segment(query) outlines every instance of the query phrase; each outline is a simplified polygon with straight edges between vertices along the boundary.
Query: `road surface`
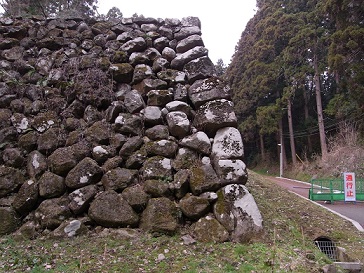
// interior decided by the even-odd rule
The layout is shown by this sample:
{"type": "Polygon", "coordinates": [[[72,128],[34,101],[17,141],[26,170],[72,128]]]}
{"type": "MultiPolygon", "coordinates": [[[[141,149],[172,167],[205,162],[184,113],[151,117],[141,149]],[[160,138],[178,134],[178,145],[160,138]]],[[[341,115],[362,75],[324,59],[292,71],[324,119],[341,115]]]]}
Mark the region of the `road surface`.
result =
{"type": "MultiPolygon", "coordinates": [[[[322,201],[315,202],[326,208],[342,215],[352,220],[353,223],[359,230],[364,231],[364,202],[359,201],[354,203],[354,202],[335,201],[333,204],[329,204],[322,201]]],[[[308,198],[309,194],[310,183],[284,178],[274,177],[269,177],[270,180],[274,182],[278,185],[289,190],[290,191],[295,193],[303,197],[308,198]]]]}

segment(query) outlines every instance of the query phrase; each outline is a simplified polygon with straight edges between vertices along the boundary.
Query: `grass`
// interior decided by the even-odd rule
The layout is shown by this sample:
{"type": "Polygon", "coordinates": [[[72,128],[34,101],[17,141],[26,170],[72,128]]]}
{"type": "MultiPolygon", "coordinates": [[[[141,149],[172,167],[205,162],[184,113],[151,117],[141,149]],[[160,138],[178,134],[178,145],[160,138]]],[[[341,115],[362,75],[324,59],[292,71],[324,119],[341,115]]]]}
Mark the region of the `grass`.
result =
{"type": "Polygon", "coordinates": [[[223,243],[197,243],[189,245],[184,245],[179,235],[154,237],[150,235],[136,232],[132,238],[127,238],[114,230],[93,229],[89,235],[68,239],[52,239],[47,236],[30,241],[15,241],[11,235],[2,237],[0,241],[0,272],[141,272],[184,272],[193,273],[202,272],[206,273],[219,272],[227,273],[252,272],[319,272],[330,260],[315,247],[313,240],[322,235],[328,236],[338,244],[346,249],[348,255],[354,260],[364,260],[364,235],[358,231],[348,222],[329,212],[282,189],[277,188],[267,177],[251,172],[247,186],[255,198],[264,219],[265,233],[260,239],[249,244],[223,243]]]}

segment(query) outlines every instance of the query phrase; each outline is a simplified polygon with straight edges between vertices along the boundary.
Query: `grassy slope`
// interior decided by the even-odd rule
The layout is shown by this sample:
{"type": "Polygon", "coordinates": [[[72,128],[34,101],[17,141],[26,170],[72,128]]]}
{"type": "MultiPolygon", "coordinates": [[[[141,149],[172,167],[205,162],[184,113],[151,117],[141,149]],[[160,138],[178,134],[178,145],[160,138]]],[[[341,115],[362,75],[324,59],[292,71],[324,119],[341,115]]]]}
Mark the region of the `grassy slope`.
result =
{"type": "Polygon", "coordinates": [[[246,245],[227,243],[222,244],[204,243],[198,243],[191,245],[184,245],[179,236],[170,237],[164,236],[155,238],[145,235],[132,239],[128,239],[120,235],[109,235],[103,236],[95,231],[90,236],[59,240],[42,238],[32,241],[18,242],[13,240],[11,236],[7,236],[0,239],[0,272],[156,272],[305,272],[320,272],[320,268],[325,264],[331,262],[317,250],[312,240],[321,235],[329,236],[341,246],[346,248],[348,254],[354,259],[364,259],[364,234],[360,233],[348,222],[288,192],[277,187],[265,177],[251,172],[247,186],[254,196],[264,218],[265,234],[259,241],[246,245]]]}

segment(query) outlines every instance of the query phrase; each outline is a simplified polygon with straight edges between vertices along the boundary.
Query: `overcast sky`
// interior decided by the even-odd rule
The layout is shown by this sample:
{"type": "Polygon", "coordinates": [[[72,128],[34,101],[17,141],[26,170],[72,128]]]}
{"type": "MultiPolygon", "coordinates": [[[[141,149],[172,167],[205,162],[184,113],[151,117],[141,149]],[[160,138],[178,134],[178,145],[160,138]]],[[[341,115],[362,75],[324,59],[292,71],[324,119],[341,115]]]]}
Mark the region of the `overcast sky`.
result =
{"type": "Polygon", "coordinates": [[[254,16],[256,7],[256,0],[211,0],[207,1],[197,0],[183,0],[179,1],[163,0],[98,0],[98,10],[100,14],[106,14],[110,8],[115,6],[119,8],[124,17],[130,17],[135,13],[146,17],[161,18],[176,18],[181,19],[188,16],[196,16],[200,18],[202,27],[202,37],[206,47],[209,51],[209,56],[215,65],[218,59],[222,58],[226,66],[229,64],[237,43],[248,21],[254,16]]]}
{"type": "Polygon", "coordinates": [[[179,1],[163,0],[127,0],[123,1],[107,0],[99,0],[99,13],[106,14],[109,9],[114,6],[118,7],[125,17],[130,17],[135,13],[146,17],[161,18],[177,18],[181,19],[188,16],[196,16],[200,18],[201,22],[202,37],[206,47],[209,51],[209,57],[215,64],[219,58],[223,59],[225,65],[229,64],[237,43],[238,42],[247,22],[254,16],[256,7],[256,0],[211,0],[207,1],[197,0],[183,0],[179,1]]]}

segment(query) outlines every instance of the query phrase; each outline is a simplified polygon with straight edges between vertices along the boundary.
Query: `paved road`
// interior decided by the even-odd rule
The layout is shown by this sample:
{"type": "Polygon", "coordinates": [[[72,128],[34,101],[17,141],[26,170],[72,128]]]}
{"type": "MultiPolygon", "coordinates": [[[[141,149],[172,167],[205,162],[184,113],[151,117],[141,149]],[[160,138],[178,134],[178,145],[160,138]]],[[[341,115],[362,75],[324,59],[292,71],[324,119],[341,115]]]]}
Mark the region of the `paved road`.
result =
{"type": "MultiPolygon", "coordinates": [[[[336,212],[346,217],[355,221],[360,225],[356,228],[360,229],[360,226],[362,231],[364,231],[364,202],[352,202],[336,201],[332,204],[327,204],[321,201],[316,202],[326,208],[336,212]]],[[[306,182],[302,182],[300,181],[283,178],[273,177],[269,177],[269,179],[276,183],[280,186],[300,195],[306,198],[310,197],[309,196],[309,192],[310,184],[306,182]]]]}

